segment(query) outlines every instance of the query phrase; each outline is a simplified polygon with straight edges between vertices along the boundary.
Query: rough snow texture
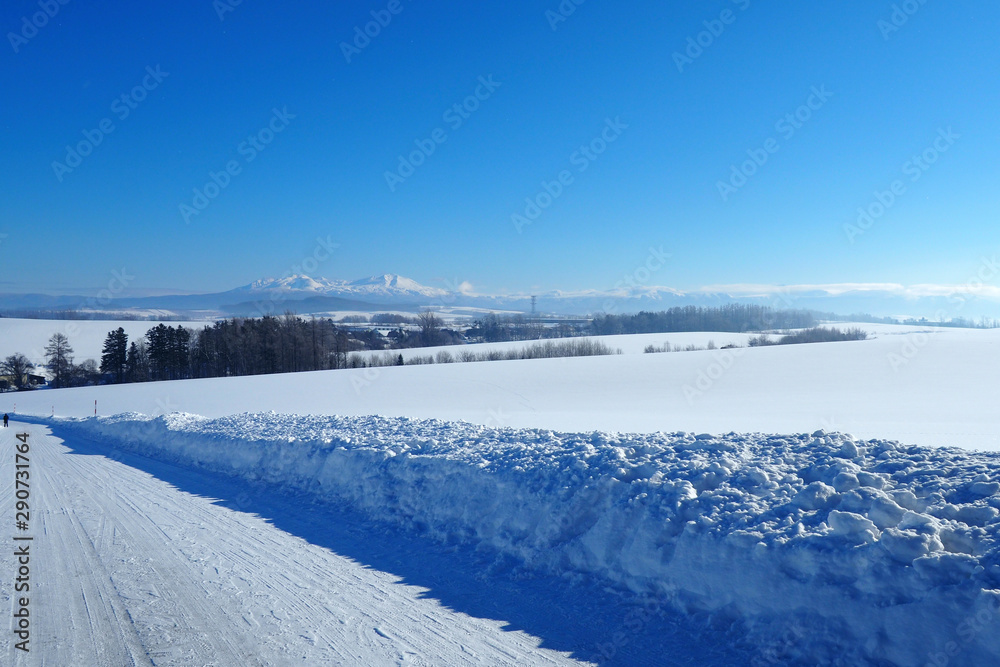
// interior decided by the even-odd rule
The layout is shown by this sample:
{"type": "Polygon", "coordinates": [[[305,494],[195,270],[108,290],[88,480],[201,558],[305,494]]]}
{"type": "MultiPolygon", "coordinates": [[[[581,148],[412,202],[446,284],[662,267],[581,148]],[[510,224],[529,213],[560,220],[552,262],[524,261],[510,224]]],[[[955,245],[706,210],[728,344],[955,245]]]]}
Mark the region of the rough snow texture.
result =
{"type": "Polygon", "coordinates": [[[761,664],[998,664],[1000,653],[1000,562],[997,537],[1000,524],[1000,454],[905,446],[885,440],[855,441],[851,436],[818,432],[808,435],[729,434],[721,437],[685,434],[624,435],[485,428],[472,424],[384,417],[350,418],[247,414],[215,419],[177,413],[155,418],[135,414],[57,422],[84,435],[151,456],[305,492],[329,502],[348,503],[379,518],[411,525],[442,539],[469,542],[516,556],[530,568],[570,576],[595,576],[636,591],[655,594],[688,611],[708,611],[739,620],[762,649],[761,664]]]}

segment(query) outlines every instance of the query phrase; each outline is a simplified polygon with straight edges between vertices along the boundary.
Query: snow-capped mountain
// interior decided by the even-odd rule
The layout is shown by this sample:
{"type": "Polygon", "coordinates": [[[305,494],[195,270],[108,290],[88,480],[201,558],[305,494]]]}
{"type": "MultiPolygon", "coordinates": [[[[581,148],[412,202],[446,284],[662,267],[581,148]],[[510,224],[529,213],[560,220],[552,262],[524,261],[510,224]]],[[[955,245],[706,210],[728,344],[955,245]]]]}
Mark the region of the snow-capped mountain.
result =
{"type": "Polygon", "coordinates": [[[302,275],[293,275],[281,278],[270,278],[258,280],[234,291],[259,292],[277,290],[321,293],[335,289],[339,283],[322,278],[317,279],[302,275]]]}
{"type": "Polygon", "coordinates": [[[717,306],[731,302],[754,303],[780,309],[798,308],[843,314],[860,313],[938,319],[960,317],[1000,317],[1000,288],[989,286],[907,286],[892,284],[847,284],[778,286],[750,284],[709,286],[689,291],[660,286],[620,283],[607,289],[560,290],[499,294],[476,294],[468,283],[444,283],[447,288],[428,286],[397,274],[387,273],[354,280],[335,280],[298,274],[257,280],[241,287],[218,293],[112,298],[97,303],[94,297],[0,294],[0,311],[77,309],[130,310],[166,310],[191,316],[279,314],[287,310],[303,314],[342,311],[377,312],[396,310],[416,312],[425,308],[479,311],[532,312],[566,315],[582,315],[602,312],[619,314],[663,310],[676,306],[717,306]]]}
{"type": "Polygon", "coordinates": [[[389,296],[406,296],[436,298],[449,294],[447,290],[423,285],[411,279],[394,274],[383,274],[361,279],[346,283],[346,288],[358,296],[366,296],[375,294],[389,296]]]}
{"type": "Polygon", "coordinates": [[[414,280],[395,274],[388,273],[349,281],[317,278],[301,275],[262,279],[231,291],[235,293],[242,293],[259,296],[263,294],[282,293],[297,299],[308,297],[335,297],[379,303],[388,302],[420,303],[441,298],[448,294],[447,290],[423,285],[414,280]]]}

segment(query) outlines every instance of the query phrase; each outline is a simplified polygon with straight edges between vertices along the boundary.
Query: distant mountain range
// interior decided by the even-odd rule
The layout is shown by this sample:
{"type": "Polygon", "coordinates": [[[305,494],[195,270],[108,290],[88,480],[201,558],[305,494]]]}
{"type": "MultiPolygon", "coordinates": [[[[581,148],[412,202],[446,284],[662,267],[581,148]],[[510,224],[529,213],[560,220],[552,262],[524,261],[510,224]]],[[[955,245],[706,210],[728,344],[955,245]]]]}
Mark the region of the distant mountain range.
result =
{"type": "MultiPolygon", "coordinates": [[[[78,310],[155,312],[190,317],[279,314],[288,310],[302,314],[354,311],[368,313],[386,311],[417,312],[425,308],[471,314],[484,311],[531,313],[532,294],[489,295],[475,294],[467,286],[454,290],[430,287],[396,274],[384,274],[351,281],[335,280],[298,275],[264,279],[220,293],[98,299],[84,295],[58,296],[39,294],[0,294],[0,312],[78,310]]],[[[970,294],[942,287],[924,286],[909,288],[898,285],[846,284],[783,287],[744,285],[710,287],[686,292],[667,287],[637,285],[609,290],[553,291],[536,293],[536,312],[564,315],[585,315],[599,312],[626,313],[690,305],[715,306],[733,302],[754,303],[781,309],[797,308],[842,314],[869,313],[876,316],[921,317],[936,319],[1000,317],[1000,295],[989,291],[970,294]]]]}
{"type": "Polygon", "coordinates": [[[331,296],[369,301],[388,301],[395,302],[411,300],[439,299],[449,294],[447,290],[425,286],[411,279],[394,274],[385,274],[352,281],[332,280],[296,275],[278,279],[272,278],[256,281],[246,286],[235,289],[226,294],[243,293],[254,295],[280,293],[291,294],[307,294],[315,296],[331,296]]]}

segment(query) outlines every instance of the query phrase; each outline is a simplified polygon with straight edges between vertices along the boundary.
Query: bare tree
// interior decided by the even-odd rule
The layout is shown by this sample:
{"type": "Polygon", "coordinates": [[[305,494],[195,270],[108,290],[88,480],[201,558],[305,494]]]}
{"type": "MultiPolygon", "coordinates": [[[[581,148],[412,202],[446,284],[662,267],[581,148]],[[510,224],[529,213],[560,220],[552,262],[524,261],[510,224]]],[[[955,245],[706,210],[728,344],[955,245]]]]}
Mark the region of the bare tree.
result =
{"type": "Polygon", "coordinates": [[[94,385],[99,383],[101,376],[101,372],[96,361],[92,359],[88,359],[77,365],[72,365],[64,381],[66,386],[71,386],[76,387],[94,385]]]}
{"type": "Polygon", "coordinates": [[[438,344],[441,338],[440,331],[443,322],[432,310],[424,310],[418,317],[418,323],[421,328],[421,338],[424,346],[433,346],[438,344]]]}
{"type": "Polygon", "coordinates": [[[50,338],[45,350],[46,366],[53,376],[53,384],[56,388],[63,387],[73,364],[73,350],[69,343],[68,339],[64,334],[56,333],[50,338]]]}
{"type": "Polygon", "coordinates": [[[11,377],[11,382],[17,390],[23,389],[27,381],[27,376],[35,367],[24,354],[16,353],[0,361],[0,374],[11,377]]]}

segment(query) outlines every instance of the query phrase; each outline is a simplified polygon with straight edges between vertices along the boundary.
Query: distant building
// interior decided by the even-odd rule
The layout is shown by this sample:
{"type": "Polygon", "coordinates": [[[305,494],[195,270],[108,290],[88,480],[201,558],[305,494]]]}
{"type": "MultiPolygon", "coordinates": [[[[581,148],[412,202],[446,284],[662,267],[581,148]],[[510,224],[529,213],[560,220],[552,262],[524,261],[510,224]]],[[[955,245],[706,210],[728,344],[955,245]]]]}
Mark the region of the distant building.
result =
{"type": "MultiPolygon", "coordinates": [[[[29,388],[35,388],[46,383],[46,377],[29,373],[22,377],[22,386],[29,388]]],[[[17,383],[14,382],[14,377],[10,375],[2,375],[0,378],[0,391],[7,391],[15,387],[17,383]]]]}

